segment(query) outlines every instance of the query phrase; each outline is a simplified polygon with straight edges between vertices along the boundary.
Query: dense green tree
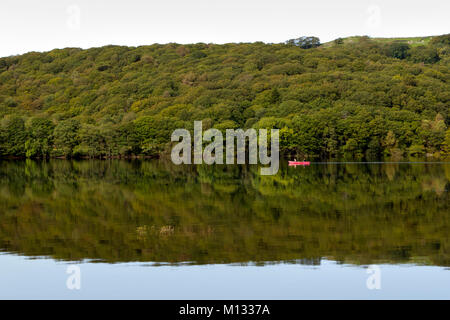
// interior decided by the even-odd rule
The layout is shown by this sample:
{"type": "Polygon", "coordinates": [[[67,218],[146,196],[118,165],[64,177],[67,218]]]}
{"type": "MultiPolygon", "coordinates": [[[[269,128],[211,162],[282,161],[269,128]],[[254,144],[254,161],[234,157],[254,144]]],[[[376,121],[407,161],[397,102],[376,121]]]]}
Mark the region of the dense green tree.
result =
{"type": "Polygon", "coordinates": [[[437,114],[434,121],[427,120],[423,120],[421,128],[418,131],[421,138],[428,152],[433,153],[440,150],[445,138],[446,126],[443,117],[439,114],[437,114]]]}
{"type": "Polygon", "coordinates": [[[25,144],[26,154],[27,157],[47,157],[50,155],[53,144],[53,131],[55,126],[51,120],[44,118],[32,118],[28,127],[27,130],[29,134],[28,139],[25,144]]]}
{"type": "Polygon", "coordinates": [[[340,45],[344,43],[344,39],[340,38],[338,38],[334,40],[334,42],[336,45],[340,45]]]}
{"type": "Polygon", "coordinates": [[[401,42],[393,42],[387,46],[387,54],[393,58],[402,59],[409,57],[410,46],[408,44],[401,42]]]}
{"type": "Polygon", "coordinates": [[[440,59],[437,49],[433,47],[419,46],[412,48],[410,52],[410,56],[409,56],[411,60],[417,63],[423,62],[424,63],[435,63],[439,61],[440,59]]]}
{"type": "Polygon", "coordinates": [[[294,45],[304,49],[308,49],[313,48],[320,46],[320,39],[316,37],[310,36],[304,36],[302,37],[288,40],[286,43],[290,45],[294,45]]]}
{"type": "Polygon", "coordinates": [[[443,155],[446,157],[450,157],[450,129],[447,129],[445,137],[445,142],[444,140],[442,151],[443,149],[443,155]]]}
{"type": "Polygon", "coordinates": [[[73,148],[79,143],[78,131],[80,127],[80,122],[74,119],[70,119],[59,122],[54,131],[54,148],[52,152],[56,156],[63,156],[70,157],[73,153],[73,148]]]}
{"type": "Polygon", "coordinates": [[[22,117],[16,116],[8,116],[3,119],[1,124],[3,133],[4,152],[6,152],[6,155],[20,157],[25,155],[25,145],[27,138],[27,132],[25,129],[25,123],[22,117]]]}
{"type": "Polygon", "coordinates": [[[450,44],[450,34],[446,34],[444,35],[433,37],[433,39],[431,39],[431,43],[434,44],[438,45],[449,46],[450,44]]]}
{"type": "Polygon", "coordinates": [[[396,137],[394,132],[391,130],[389,130],[386,136],[383,140],[383,145],[385,152],[386,156],[391,156],[396,158],[401,155],[401,151],[398,147],[398,141],[396,137]]]}

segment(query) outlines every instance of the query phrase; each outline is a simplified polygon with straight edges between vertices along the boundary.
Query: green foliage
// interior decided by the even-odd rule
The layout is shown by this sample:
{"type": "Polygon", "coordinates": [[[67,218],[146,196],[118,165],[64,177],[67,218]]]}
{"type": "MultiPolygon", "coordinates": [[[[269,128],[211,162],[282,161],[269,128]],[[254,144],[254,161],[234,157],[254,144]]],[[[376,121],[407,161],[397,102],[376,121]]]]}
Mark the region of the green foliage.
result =
{"type": "Polygon", "coordinates": [[[433,39],[431,41],[432,44],[444,46],[449,46],[450,44],[450,34],[446,34],[444,35],[433,37],[433,39]]]}
{"type": "Polygon", "coordinates": [[[2,155],[9,155],[15,157],[21,157],[25,155],[25,145],[27,138],[27,133],[25,129],[25,123],[22,117],[11,115],[13,116],[8,116],[3,119],[1,124],[2,134],[2,151],[5,153],[2,155]]]}
{"type": "Polygon", "coordinates": [[[409,54],[410,47],[408,44],[401,42],[393,42],[387,46],[387,54],[391,57],[399,59],[404,59],[408,57],[409,57],[410,53],[409,54]]]}
{"type": "Polygon", "coordinates": [[[439,61],[440,59],[437,49],[432,47],[418,46],[411,49],[409,58],[414,62],[417,63],[423,62],[424,63],[435,63],[439,61]]]}
{"type": "Polygon", "coordinates": [[[29,135],[28,139],[25,144],[26,154],[27,157],[37,157],[41,158],[48,157],[50,154],[53,143],[53,131],[55,126],[51,120],[43,118],[32,118],[29,125],[28,130],[29,135]]]}
{"type": "Polygon", "coordinates": [[[17,106],[17,102],[11,97],[9,97],[5,99],[4,103],[7,107],[12,108],[17,106]]]}
{"type": "Polygon", "coordinates": [[[59,122],[54,131],[54,147],[53,154],[57,156],[65,156],[67,157],[72,155],[73,149],[79,142],[78,133],[80,126],[80,122],[74,119],[70,119],[59,122]]]}
{"type": "Polygon", "coordinates": [[[304,49],[308,49],[313,48],[320,46],[320,39],[316,37],[312,37],[310,36],[308,37],[304,36],[296,39],[291,39],[285,42],[290,45],[294,45],[304,49]]]}
{"type": "Polygon", "coordinates": [[[334,42],[336,45],[340,45],[344,43],[344,39],[342,38],[338,38],[334,40],[334,42]]]}
{"type": "Polygon", "coordinates": [[[450,130],[449,128],[446,132],[445,139],[442,150],[442,152],[445,157],[450,157],[450,130]]]}
{"type": "Polygon", "coordinates": [[[442,150],[449,119],[450,88],[448,35],[424,39],[408,40],[373,39],[365,37],[337,39],[336,45],[321,45],[316,37],[304,37],[281,44],[250,43],[230,44],[151,45],[134,48],[113,46],[84,50],[72,48],[0,58],[0,152],[2,157],[117,157],[138,155],[157,156],[170,147],[170,133],[177,128],[192,128],[194,120],[203,120],[205,128],[283,128],[282,152],[292,155],[326,158],[343,157],[358,158],[363,157],[378,158],[384,155],[420,154],[435,153],[442,150]],[[389,131],[395,136],[396,146],[385,143],[389,131]]]}
{"type": "Polygon", "coordinates": [[[410,146],[408,150],[409,154],[410,155],[414,157],[422,157],[425,153],[425,147],[422,145],[416,144],[414,144],[410,146]]]}
{"type": "Polygon", "coordinates": [[[439,113],[433,121],[427,120],[423,120],[421,128],[418,130],[421,140],[423,141],[426,148],[429,153],[433,153],[440,150],[445,138],[446,130],[446,126],[442,117],[439,113]]]}

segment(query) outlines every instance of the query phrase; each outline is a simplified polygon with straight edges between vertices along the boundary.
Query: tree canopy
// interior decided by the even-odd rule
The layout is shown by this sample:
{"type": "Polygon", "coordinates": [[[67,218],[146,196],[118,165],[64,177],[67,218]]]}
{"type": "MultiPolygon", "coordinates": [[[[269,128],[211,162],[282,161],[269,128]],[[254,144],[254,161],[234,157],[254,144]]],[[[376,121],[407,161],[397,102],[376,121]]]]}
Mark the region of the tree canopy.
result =
{"type": "Polygon", "coordinates": [[[108,46],[84,50],[76,48],[56,49],[45,53],[31,52],[23,55],[0,58],[0,157],[113,157],[136,155],[158,156],[169,148],[171,132],[177,128],[192,129],[194,120],[202,120],[205,128],[282,128],[281,150],[284,154],[326,158],[342,157],[357,158],[375,158],[385,156],[416,156],[449,154],[448,136],[450,92],[449,65],[449,34],[418,44],[393,39],[381,41],[362,36],[348,41],[344,39],[321,45],[318,38],[304,37],[281,44],[250,43],[208,44],[159,44],[137,47],[108,46]]]}

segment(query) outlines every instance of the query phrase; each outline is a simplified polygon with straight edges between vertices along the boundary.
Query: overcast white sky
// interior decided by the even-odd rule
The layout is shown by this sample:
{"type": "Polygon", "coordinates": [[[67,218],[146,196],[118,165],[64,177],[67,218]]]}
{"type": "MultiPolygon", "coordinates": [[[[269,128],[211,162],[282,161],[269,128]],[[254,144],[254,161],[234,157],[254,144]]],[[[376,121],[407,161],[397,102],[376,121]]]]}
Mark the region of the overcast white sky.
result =
{"type": "Polygon", "coordinates": [[[450,32],[450,0],[314,0],[310,1],[296,0],[122,0],[0,0],[0,56],[4,56],[23,53],[30,51],[46,51],[54,48],[73,47],[85,48],[110,44],[130,45],[134,46],[170,42],[186,43],[203,42],[207,43],[246,42],[262,41],[267,42],[279,42],[304,35],[316,35],[324,42],[351,35],[365,35],[382,37],[438,35],[450,32]]]}

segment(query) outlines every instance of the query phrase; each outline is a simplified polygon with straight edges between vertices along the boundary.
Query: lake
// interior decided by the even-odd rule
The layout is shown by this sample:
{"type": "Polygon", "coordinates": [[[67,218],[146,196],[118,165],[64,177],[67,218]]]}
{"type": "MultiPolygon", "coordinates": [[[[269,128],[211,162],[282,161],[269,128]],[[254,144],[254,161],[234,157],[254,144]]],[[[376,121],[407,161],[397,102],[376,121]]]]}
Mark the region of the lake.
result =
{"type": "Polygon", "coordinates": [[[450,299],[450,163],[314,163],[307,167],[289,167],[283,162],[277,175],[261,177],[257,166],[220,165],[178,166],[164,160],[105,160],[79,161],[57,160],[43,162],[27,161],[0,161],[0,298],[81,298],[220,299],[288,299],[347,298],[380,299],[403,298],[450,299]],[[73,266],[77,267],[79,288],[71,288],[67,283],[73,266]]]}

